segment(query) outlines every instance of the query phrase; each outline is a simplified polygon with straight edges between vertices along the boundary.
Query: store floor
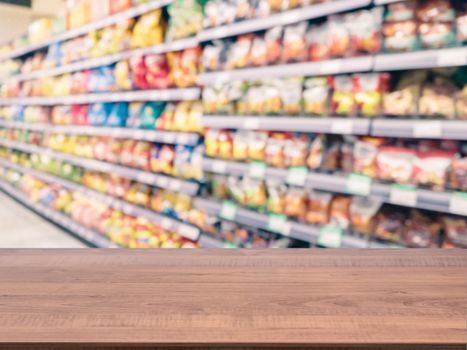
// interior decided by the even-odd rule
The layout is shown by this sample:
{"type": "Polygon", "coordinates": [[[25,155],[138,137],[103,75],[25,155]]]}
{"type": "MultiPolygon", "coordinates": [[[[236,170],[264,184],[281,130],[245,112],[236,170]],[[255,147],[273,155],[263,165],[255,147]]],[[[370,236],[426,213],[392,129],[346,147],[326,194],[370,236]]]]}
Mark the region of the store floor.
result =
{"type": "Polygon", "coordinates": [[[59,228],[23,206],[0,191],[0,248],[76,248],[87,247],[83,243],[63,231],[59,228]]]}

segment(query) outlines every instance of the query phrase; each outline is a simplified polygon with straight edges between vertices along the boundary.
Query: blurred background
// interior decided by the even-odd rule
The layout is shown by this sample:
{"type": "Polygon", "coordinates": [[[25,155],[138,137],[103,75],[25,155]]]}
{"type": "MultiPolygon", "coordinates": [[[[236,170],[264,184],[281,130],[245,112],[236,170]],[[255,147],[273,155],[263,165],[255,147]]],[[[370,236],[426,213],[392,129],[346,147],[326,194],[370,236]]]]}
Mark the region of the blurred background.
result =
{"type": "Polygon", "coordinates": [[[467,14],[464,0],[216,0],[35,0],[0,2],[0,247],[227,248],[467,248],[467,14]]]}

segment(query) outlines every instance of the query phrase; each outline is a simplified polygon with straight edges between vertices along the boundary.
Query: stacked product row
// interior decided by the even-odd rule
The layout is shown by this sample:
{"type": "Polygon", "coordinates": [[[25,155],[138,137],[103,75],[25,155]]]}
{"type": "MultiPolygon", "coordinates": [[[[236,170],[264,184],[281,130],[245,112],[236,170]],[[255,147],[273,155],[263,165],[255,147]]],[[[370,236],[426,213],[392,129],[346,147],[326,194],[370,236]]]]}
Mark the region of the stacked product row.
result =
{"type": "Polygon", "coordinates": [[[107,18],[105,22],[94,21],[86,27],[78,27],[100,16],[85,14],[97,5],[81,0],[76,10],[84,15],[69,28],[78,28],[36,48],[8,53],[0,64],[0,105],[2,166],[45,183],[56,181],[69,192],[87,193],[89,200],[104,204],[103,216],[82,224],[122,246],[165,246],[163,237],[169,231],[173,246],[198,246],[273,247],[382,247],[393,245],[408,247],[467,247],[467,194],[467,139],[461,135],[467,118],[466,5],[454,0],[402,1],[375,7],[371,1],[258,0],[152,1],[122,11],[107,18]],[[396,133],[372,133],[377,121],[401,121],[423,126],[409,138],[396,133]],[[396,68],[377,68],[377,57],[394,57],[405,56],[391,59],[421,70],[400,71],[396,68]],[[126,226],[100,227],[111,209],[119,221],[137,220],[133,234],[126,226]],[[443,139],[446,126],[460,131],[454,140],[443,139]],[[320,120],[333,125],[324,131],[316,127],[320,120]],[[115,227],[128,233],[124,238],[113,235],[115,227]],[[415,55],[427,53],[432,61],[424,61],[415,55]],[[172,228],[164,218],[177,220],[172,228]],[[198,85],[204,85],[199,99],[198,85]],[[337,187],[331,181],[344,181],[337,187]],[[370,136],[389,135],[395,138],[370,136]]]}

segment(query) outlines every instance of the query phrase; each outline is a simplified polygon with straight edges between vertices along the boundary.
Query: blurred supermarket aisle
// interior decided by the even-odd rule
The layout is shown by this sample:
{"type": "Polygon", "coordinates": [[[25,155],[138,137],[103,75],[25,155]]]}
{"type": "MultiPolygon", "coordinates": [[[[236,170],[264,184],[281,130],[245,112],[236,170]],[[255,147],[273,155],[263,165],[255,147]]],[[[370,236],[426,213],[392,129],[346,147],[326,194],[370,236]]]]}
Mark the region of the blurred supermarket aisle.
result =
{"type": "Polygon", "coordinates": [[[18,203],[0,191],[0,248],[82,248],[87,246],[66,233],[59,228],[18,203]]]}

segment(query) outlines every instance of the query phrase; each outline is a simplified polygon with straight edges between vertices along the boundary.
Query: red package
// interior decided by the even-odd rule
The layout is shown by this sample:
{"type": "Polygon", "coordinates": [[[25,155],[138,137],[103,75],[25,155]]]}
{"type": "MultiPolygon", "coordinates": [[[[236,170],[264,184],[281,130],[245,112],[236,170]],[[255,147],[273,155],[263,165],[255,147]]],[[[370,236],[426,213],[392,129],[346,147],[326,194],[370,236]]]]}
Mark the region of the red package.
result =
{"type": "Polygon", "coordinates": [[[281,62],[285,63],[294,62],[298,62],[306,60],[308,55],[307,50],[306,34],[307,26],[307,22],[302,22],[292,25],[285,27],[284,31],[283,44],[283,48],[281,58],[281,62]]]}
{"type": "Polygon", "coordinates": [[[379,148],[383,143],[383,139],[369,137],[365,137],[355,143],[353,154],[354,164],[354,170],[355,172],[363,174],[372,178],[375,178],[377,174],[377,159],[379,148]]]}
{"type": "Polygon", "coordinates": [[[146,56],[144,60],[144,64],[146,68],[146,78],[147,88],[152,89],[162,89],[170,87],[169,72],[169,67],[165,55],[154,54],[146,56]]]}
{"type": "Polygon", "coordinates": [[[309,49],[309,61],[319,61],[324,60],[330,58],[331,53],[331,49],[329,43],[329,27],[327,23],[324,23],[320,25],[315,25],[311,26],[307,34],[307,42],[309,49]]]}
{"type": "Polygon", "coordinates": [[[131,69],[133,82],[134,86],[139,89],[148,89],[149,85],[147,81],[147,69],[144,57],[137,56],[139,57],[132,57],[129,61],[131,69]]]}
{"type": "Polygon", "coordinates": [[[87,105],[75,105],[71,106],[71,116],[72,124],[75,125],[89,125],[88,118],[88,112],[89,106],[87,105]]]}
{"type": "Polygon", "coordinates": [[[274,64],[278,62],[281,56],[282,48],[282,35],[283,27],[275,27],[265,32],[265,38],[267,55],[267,64],[274,64]]]}
{"type": "Polygon", "coordinates": [[[404,235],[404,242],[408,247],[421,248],[430,248],[437,247],[440,233],[441,225],[437,219],[432,217],[417,210],[412,210],[410,217],[405,223],[403,237],[404,235]]]}
{"type": "Polygon", "coordinates": [[[388,146],[380,148],[377,157],[377,163],[378,179],[404,184],[410,182],[412,178],[416,156],[416,152],[410,149],[399,147],[393,147],[388,146]]]}
{"type": "Polygon", "coordinates": [[[376,7],[370,10],[363,10],[351,13],[346,16],[346,23],[350,33],[351,43],[351,49],[352,54],[372,54],[379,53],[382,46],[381,33],[381,29],[383,17],[383,7],[376,7]]]}
{"type": "Polygon", "coordinates": [[[329,39],[328,44],[330,48],[330,56],[335,57],[343,57],[349,54],[351,47],[350,34],[344,18],[343,16],[330,16],[328,20],[329,39]]]}

